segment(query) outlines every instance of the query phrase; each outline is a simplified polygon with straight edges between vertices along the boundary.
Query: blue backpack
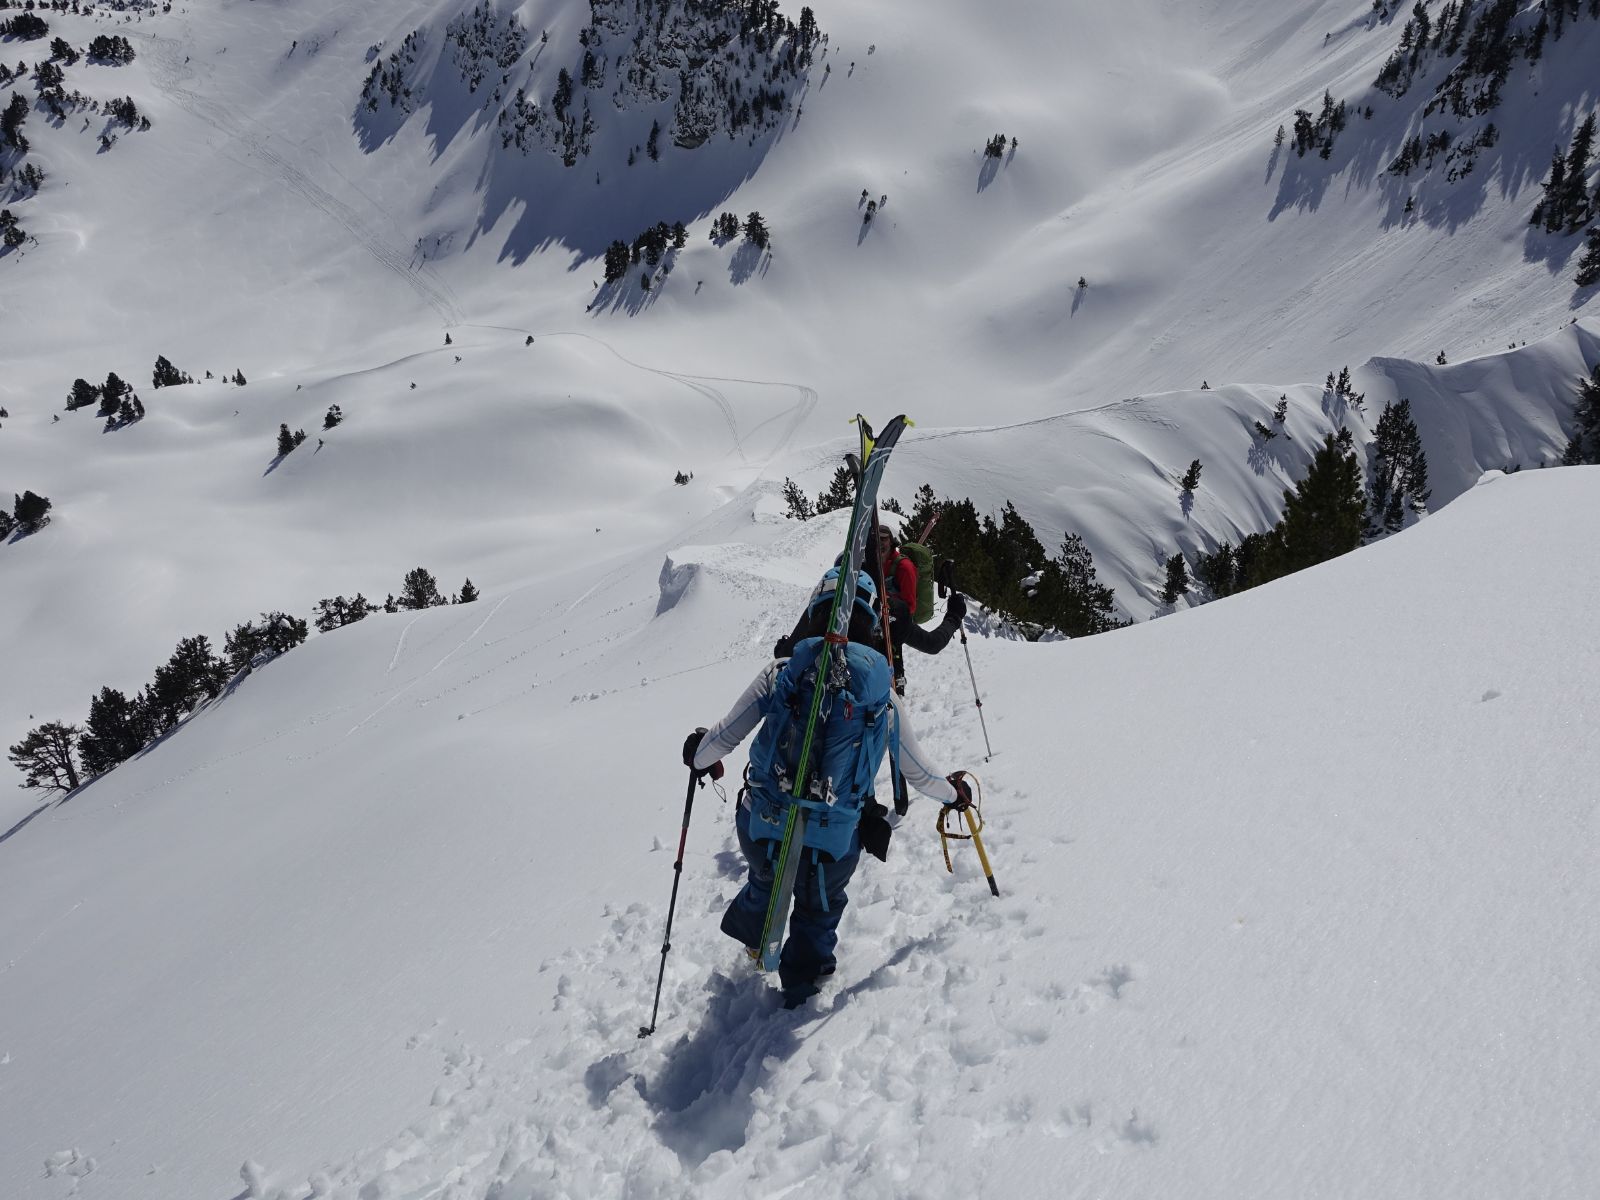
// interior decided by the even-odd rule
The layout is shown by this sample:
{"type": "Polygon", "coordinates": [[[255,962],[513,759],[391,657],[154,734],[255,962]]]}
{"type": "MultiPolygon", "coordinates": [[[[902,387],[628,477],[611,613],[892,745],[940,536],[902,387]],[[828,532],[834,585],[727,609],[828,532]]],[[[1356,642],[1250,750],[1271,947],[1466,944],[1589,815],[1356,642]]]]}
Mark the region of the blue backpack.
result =
{"type": "Polygon", "coordinates": [[[853,642],[845,647],[846,670],[828,682],[812,747],[810,785],[803,799],[792,795],[813,694],[827,662],[823,637],[802,639],[778,672],[771,695],[763,705],[764,722],[753,743],[749,758],[750,836],[757,841],[782,841],[790,804],[796,803],[809,810],[803,845],[838,860],[850,852],[865,798],[870,794],[886,748],[898,759],[898,737],[890,735],[892,673],[883,653],[853,642]]]}

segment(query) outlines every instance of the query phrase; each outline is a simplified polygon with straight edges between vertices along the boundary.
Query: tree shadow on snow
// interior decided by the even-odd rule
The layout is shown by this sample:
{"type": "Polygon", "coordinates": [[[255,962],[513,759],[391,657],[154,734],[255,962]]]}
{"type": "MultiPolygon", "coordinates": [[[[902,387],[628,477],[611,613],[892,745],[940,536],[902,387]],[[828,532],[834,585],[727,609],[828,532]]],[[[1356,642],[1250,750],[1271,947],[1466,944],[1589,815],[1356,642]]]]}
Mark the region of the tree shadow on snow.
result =
{"type": "Polygon", "coordinates": [[[742,241],[731,259],[729,265],[730,282],[736,286],[741,285],[757,274],[765,275],[770,263],[770,248],[766,249],[757,246],[752,241],[742,241]]]}
{"type": "Polygon", "coordinates": [[[35,809],[23,817],[7,831],[0,835],[0,844],[2,844],[18,833],[54,802],[47,800],[35,809]]]}
{"type": "Polygon", "coordinates": [[[1001,169],[1001,158],[989,155],[985,155],[978,174],[976,191],[980,193],[987,189],[993,182],[1001,169]]]}
{"type": "Polygon", "coordinates": [[[1277,449],[1273,446],[1276,439],[1268,440],[1263,438],[1247,425],[1246,429],[1250,440],[1250,446],[1247,456],[1247,462],[1253,473],[1258,476],[1263,476],[1270,467],[1278,465],[1277,449]]]}

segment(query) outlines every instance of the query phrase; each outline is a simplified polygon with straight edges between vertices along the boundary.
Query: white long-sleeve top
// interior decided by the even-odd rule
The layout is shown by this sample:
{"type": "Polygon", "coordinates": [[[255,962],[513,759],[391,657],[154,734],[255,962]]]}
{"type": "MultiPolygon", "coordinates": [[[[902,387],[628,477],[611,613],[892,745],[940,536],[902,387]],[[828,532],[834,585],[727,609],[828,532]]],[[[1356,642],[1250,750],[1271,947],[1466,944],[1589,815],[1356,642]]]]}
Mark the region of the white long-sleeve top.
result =
{"type": "MultiPolygon", "coordinates": [[[[730,753],[759,725],[762,719],[762,702],[772,695],[777,674],[784,660],[775,660],[755,677],[723,719],[709,729],[699,745],[694,762],[695,769],[704,770],[730,753]]],[[[899,699],[891,693],[891,712],[898,735],[900,768],[908,783],[923,794],[943,804],[953,803],[957,798],[955,790],[945,777],[930,765],[900,707],[899,699]]]]}

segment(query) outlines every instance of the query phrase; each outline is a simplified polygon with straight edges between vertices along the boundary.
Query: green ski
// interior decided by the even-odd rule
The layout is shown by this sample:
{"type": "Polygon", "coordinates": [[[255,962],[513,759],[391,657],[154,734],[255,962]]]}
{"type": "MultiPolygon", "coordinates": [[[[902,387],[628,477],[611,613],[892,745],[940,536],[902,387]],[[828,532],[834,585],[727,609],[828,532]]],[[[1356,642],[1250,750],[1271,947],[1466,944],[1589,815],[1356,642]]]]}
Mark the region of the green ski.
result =
{"type": "Polygon", "coordinates": [[[858,415],[857,421],[861,437],[860,470],[846,548],[828,620],[828,668],[818,671],[802,746],[783,837],[776,860],[774,884],[765,917],[759,951],[761,969],[770,970],[777,968],[802,855],[809,803],[824,804],[822,781],[811,779],[811,758],[824,698],[836,673],[849,677],[843,661],[855,579],[865,556],[879,485],[888,458],[908,422],[904,416],[895,416],[875,438],[865,419],[858,415]]]}

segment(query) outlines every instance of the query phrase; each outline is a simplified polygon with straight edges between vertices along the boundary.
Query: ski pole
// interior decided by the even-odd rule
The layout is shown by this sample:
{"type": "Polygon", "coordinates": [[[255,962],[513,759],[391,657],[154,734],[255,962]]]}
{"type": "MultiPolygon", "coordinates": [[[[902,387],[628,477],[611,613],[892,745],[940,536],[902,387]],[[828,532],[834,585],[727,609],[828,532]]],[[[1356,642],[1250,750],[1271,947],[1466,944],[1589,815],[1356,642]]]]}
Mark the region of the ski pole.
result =
{"type": "Polygon", "coordinates": [[[638,1037],[642,1039],[652,1035],[655,1030],[667,956],[670,950],[670,936],[683,864],[694,795],[700,777],[691,767],[677,857],[674,866],[674,876],[653,1006],[651,1020],[647,1026],[641,1026],[638,1037]]]}
{"type": "Polygon", "coordinates": [[[981,831],[984,825],[981,809],[981,783],[974,774],[962,772],[972,779],[977,791],[977,797],[966,809],[942,808],[937,818],[936,827],[941,839],[941,846],[948,871],[953,873],[953,864],[950,856],[949,843],[951,839],[973,841],[992,895],[996,897],[1000,895],[994,874],[981,839],[981,831]],[[948,827],[947,822],[953,812],[963,816],[967,830],[966,834],[948,827]]]}
{"type": "Polygon", "coordinates": [[[992,759],[992,749],[987,732],[986,723],[982,710],[983,706],[979,692],[963,622],[960,632],[960,638],[965,654],[974,691],[975,701],[986,745],[986,763],[992,759]]]}

